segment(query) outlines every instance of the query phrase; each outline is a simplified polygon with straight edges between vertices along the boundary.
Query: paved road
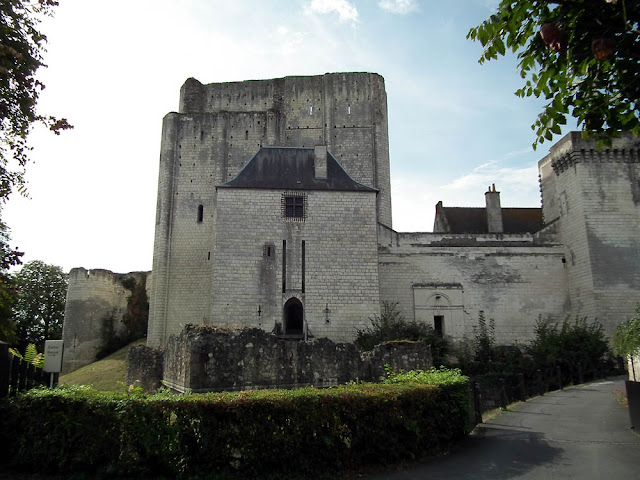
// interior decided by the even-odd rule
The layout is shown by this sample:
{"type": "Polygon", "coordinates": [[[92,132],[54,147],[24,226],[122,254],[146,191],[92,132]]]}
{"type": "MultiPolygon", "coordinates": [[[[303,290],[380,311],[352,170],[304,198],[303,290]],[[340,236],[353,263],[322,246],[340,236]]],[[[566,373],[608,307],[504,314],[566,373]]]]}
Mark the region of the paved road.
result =
{"type": "Polygon", "coordinates": [[[516,479],[539,480],[567,479],[594,480],[640,480],[640,436],[630,429],[628,409],[617,404],[614,393],[616,388],[624,389],[624,378],[618,378],[569,388],[549,393],[513,407],[476,428],[472,435],[450,454],[410,468],[404,471],[386,472],[359,477],[368,480],[413,480],[421,479],[489,480],[516,479]]]}

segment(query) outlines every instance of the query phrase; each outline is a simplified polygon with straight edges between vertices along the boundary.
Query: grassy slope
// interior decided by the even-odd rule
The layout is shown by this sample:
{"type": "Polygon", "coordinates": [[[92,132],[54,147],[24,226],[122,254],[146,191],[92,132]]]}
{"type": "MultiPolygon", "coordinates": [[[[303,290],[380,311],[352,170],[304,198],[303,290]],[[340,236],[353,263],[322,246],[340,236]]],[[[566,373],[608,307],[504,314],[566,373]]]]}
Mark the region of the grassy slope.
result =
{"type": "Polygon", "coordinates": [[[96,390],[105,391],[114,391],[123,390],[123,384],[117,382],[124,382],[126,363],[126,354],[131,346],[145,343],[147,339],[140,339],[104,358],[70,373],[60,377],[59,384],[76,385],[92,385],[96,390]]]}

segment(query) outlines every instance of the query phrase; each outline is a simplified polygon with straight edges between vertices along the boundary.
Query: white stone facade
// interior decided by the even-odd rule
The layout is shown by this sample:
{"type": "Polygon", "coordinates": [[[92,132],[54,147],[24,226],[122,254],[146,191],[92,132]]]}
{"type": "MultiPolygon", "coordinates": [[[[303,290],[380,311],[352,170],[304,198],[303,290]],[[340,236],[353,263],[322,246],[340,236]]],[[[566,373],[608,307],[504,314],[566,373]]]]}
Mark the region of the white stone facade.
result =
{"type": "Polygon", "coordinates": [[[213,256],[214,270],[211,322],[218,325],[257,327],[272,331],[278,323],[285,334],[283,307],[292,296],[304,305],[304,334],[310,333],[315,337],[326,337],[339,341],[352,340],[356,328],[362,328],[370,316],[379,312],[377,233],[375,192],[357,192],[309,191],[306,196],[307,214],[302,222],[283,217],[280,207],[283,191],[276,190],[225,189],[218,191],[218,216],[216,242],[213,256]]]}

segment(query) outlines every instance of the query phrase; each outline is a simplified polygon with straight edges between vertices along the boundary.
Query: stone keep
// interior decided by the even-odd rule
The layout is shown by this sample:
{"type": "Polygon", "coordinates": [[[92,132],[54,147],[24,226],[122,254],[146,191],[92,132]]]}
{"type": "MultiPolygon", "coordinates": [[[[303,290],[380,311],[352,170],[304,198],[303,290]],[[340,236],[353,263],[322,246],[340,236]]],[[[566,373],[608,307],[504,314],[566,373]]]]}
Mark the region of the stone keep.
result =
{"type": "MultiPolygon", "coordinates": [[[[305,320],[304,333],[311,324],[337,341],[353,337],[353,329],[379,310],[376,252],[376,222],[391,227],[391,215],[386,96],[383,77],[371,73],[351,73],[205,85],[191,78],[182,86],[179,112],[166,115],[163,125],[153,267],[153,278],[148,343],[153,346],[163,345],[171,334],[177,334],[186,323],[236,323],[260,325],[269,331],[282,324],[286,302],[298,302],[305,320]],[[316,146],[325,147],[331,162],[335,160],[352,180],[352,186],[331,186],[334,179],[324,179],[325,186],[295,184],[295,177],[285,190],[305,193],[304,200],[309,215],[302,221],[288,221],[280,211],[284,191],[262,183],[258,188],[222,188],[235,178],[261,148],[274,146],[316,150],[316,146]],[[273,247],[272,266],[262,266],[264,250],[273,247]],[[299,277],[304,257],[307,281],[303,292],[299,277]],[[269,284],[261,284],[260,272],[273,277],[269,284]],[[367,192],[354,189],[354,184],[369,188],[367,192]],[[330,320],[337,315],[343,319],[340,325],[330,320]],[[292,278],[282,282],[283,271],[292,278]]],[[[320,180],[325,173],[319,172],[312,178],[320,180]]]]}

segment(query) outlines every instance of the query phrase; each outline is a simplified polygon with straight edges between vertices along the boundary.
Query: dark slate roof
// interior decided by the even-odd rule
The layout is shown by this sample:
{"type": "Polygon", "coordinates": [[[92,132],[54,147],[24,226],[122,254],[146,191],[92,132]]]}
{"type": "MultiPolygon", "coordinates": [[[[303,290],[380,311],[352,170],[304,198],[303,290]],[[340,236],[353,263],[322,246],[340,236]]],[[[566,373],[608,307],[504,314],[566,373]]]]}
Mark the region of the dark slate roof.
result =
{"type": "MultiPolygon", "coordinates": [[[[460,207],[441,207],[449,227],[448,233],[461,234],[471,234],[488,233],[486,209],[484,208],[460,207]]],[[[503,229],[504,233],[511,234],[534,233],[541,229],[543,225],[541,208],[502,208],[503,229]]]]}
{"type": "Polygon", "coordinates": [[[219,187],[251,188],[262,189],[311,190],[358,191],[378,192],[377,190],[359,183],[352,179],[329,152],[327,152],[327,179],[315,178],[314,159],[314,148],[262,147],[235,178],[219,187]]]}

